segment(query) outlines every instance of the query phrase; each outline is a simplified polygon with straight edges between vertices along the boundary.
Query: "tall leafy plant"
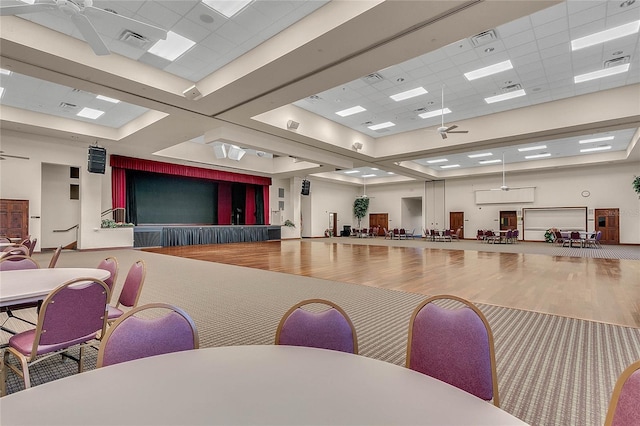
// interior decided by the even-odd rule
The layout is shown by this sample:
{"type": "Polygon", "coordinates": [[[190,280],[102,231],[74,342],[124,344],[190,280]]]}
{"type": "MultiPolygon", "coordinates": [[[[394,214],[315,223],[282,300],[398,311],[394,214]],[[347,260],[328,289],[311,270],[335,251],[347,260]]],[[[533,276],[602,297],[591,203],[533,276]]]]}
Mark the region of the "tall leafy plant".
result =
{"type": "Polygon", "coordinates": [[[635,176],[633,181],[632,184],[633,188],[636,193],[640,195],[640,176],[635,176]]]}
{"type": "Polygon", "coordinates": [[[361,219],[364,218],[367,213],[369,205],[369,198],[356,198],[354,202],[353,208],[354,214],[358,221],[358,229],[361,225],[361,219]]]}

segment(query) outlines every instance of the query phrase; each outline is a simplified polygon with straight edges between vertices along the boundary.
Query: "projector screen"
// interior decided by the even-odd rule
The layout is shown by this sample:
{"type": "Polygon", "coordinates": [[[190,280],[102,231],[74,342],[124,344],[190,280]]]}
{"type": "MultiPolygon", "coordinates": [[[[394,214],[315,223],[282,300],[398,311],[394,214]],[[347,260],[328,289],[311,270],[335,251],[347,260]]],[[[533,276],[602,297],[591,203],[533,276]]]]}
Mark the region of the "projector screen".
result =
{"type": "Polygon", "coordinates": [[[523,238],[529,241],[544,241],[544,234],[547,229],[554,228],[564,231],[578,230],[587,231],[587,207],[558,207],[556,208],[527,208],[523,209],[523,227],[524,231],[523,238]]]}

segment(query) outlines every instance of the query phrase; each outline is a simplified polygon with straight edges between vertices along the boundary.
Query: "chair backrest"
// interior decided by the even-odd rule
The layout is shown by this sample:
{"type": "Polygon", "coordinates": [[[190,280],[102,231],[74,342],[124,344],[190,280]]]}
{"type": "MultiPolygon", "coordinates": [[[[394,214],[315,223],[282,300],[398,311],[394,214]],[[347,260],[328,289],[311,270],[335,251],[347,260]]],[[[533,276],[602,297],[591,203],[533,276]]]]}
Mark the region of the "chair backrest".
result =
{"type": "Polygon", "coordinates": [[[137,260],[130,268],[127,275],[121,292],[118,301],[117,306],[123,305],[130,308],[137,305],[146,276],[146,263],[142,260],[137,260]]]}
{"type": "Polygon", "coordinates": [[[357,354],[358,348],[356,331],[350,319],[343,309],[332,302],[322,299],[309,299],[297,303],[284,314],[277,328],[275,339],[275,344],[301,346],[328,349],[357,354]],[[312,312],[301,307],[310,304],[327,304],[330,308],[320,312],[312,312]]]}
{"type": "Polygon", "coordinates": [[[508,231],[507,229],[506,236],[504,236],[508,239],[511,239],[513,236],[513,231],[509,229],[508,231]]]}
{"type": "Polygon", "coordinates": [[[8,255],[10,256],[5,256],[0,259],[0,271],[20,270],[29,269],[39,269],[40,267],[37,261],[26,255],[8,255]]]}
{"type": "Polygon", "coordinates": [[[15,254],[29,255],[29,248],[26,246],[19,244],[13,244],[6,246],[2,251],[2,252],[7,254],[8,255],[17,255],[15,254]]]}
{"type": "Polygon", "coordinates": [[[39,353],[43,353],[39,346],[49,346],[43,350],[52,351],[92,340],[98,332],[105,333],[107,320],[107,302],[109,295],[109,289],[103,281],[87,277],[74,279],[66,282],[50,292],[42,304],[38,318],[31,355],[32,359],[39,353]]]}
{"type": "Polygon", "coordinates": [[[640,398],[640,359],[627,367],[619,377],[614,388],[609,405],[605,422],[605,426],[619,426],[636,425],[640,424],[640,408],[639,404],[640,398]]]}
{"type": "Polygon", "coordinates": [[[102,260],[99,264],[97,268],[106,270],[110,272],[110,276],[104,280],[104,281],[113,293],[114,285],[117,281],[118,269],[118,260],[114,257],[109,257],[102,260]]]}
{"type": "Polygon", "coordinates": [[[199,339],[197,330],[193,321],[186,312],[179,308],[165,303],[154,303],[137,307],[127,312],[111,325],[102,339],[98,353],[97,368],[141,358],[168,353],[195,349],[199,349],[199,339]],[[150,311],[153,310],[170,310],[165,315],[151,318],[136,316],[142,311],[150,311]]]}
{"type": "Polygon", "coordinates": [[[33,238],[35,239],[31,240],[31,245],[29,247],[29,256],[32,256],[35,248],[37,244],[37,238],[33,238]]]}
{"type": "Polygon", "coordinates": [[[406,367],[438,379],[468,392],[486,401],[493,400],[494,405],[499,406],[499,399],[493,336],[489,325],[485,317],[477,307],[467,300],[452,295],[439,295],[427,299],[417,306],[410,319],[406,360],[406,367]],[[440,300],[455,300],[464,306],[451,309],[442,307],[432,302],[440,300]]]}
{"type": "Polygon", "coordinates": [[[571,239],[580,239],[580,233],[576,231],[571,231],[570,236],[571,239]]]}
{"type": "Polygon", "coordinates": [[[602,236],[602,232],[601,231],[597,231],[596,236],[596,241],[600,241],[602,236]]]}
{"type": "Polygon", "coordinates": [[[62,246],[57,246],[59,247],[55,250],[53,255],[49,263],[48,268],[54,268],[56,264],[62,250],[62,246]]]}

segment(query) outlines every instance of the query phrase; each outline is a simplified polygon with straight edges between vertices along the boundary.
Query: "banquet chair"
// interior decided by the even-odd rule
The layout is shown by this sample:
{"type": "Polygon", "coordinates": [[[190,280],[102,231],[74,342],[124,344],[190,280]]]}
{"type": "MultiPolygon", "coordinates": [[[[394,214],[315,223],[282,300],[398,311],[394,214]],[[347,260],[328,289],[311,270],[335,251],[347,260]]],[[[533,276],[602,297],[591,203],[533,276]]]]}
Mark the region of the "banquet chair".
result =
{"type": "Polygon", "coordinates": [[[114,257],[107,257],[101,261],[97,267],[98,269],[102,269],[106,270],[110,272],[110,276],[104,280],[107,285],[111,291],[111,294],[113,294],[114,285],[117,281],[117,278],[119,267],[117,259],[114,257]]]}
{"type": "Polygon", "coordinates": [[[9,255],[10,255],[20,254],[29,256],[29,248],[23,245],[19,244],[10,244],[5,247],[2,251],[2,252],[4,256],[9,255]]]}
{"type": "Polygon", "coordinates": [[[570,239],[566,238],[563,237],[561,232],[557,230],[554,230],[553,233],[555,238],[554,239],[554,243],[556,244],[564,247],[565,244],[569,244],[570,243],[570,239]]]}
{"type": "Polygon", "coordinates": [[[8,237],[4,236],[3,236],[1,237],[0,238],[0,243],[11,243],[11,241],[8,237]]]}
{"type": "Polygon", "coordinates": [[[123,315],[109,327],[101,342],[98,353],[96,368],[152,356],[175,352],[190,350],[199,348],[199,337],[195,324],[188,314],[180,308],[164,303],[153,303],[134,308],[123,315]],[[140,313],[145,314],[149,311],[170,311],[163,315],[149,318],[139,316],[140,313]]]}
{"type": "Polygon", "coordinates": [[[597,231],[597,232],[588,237],[584,240],[584,243],[585,247],[601,248],[600,242],[601,236],[602,235],[601,231],[597,231]]]}
{"type": "Polygon", "coordinates": [[[62,250],[62,246],[58,246],[54,252],[54,253],[49,263],[48,268],[55,268],[55,266],[57,263],[57,262],[62,250]]]}
{"type": "Polygon", "coordinates": [[[283,316],[277,328],[275,339],[275,345],[288,345],[320,348],[358,354],[358,347],[356,330],[348,316],[342,308],[330,301],[322,299],[309,299],[300,302],[291,307],[283,316]],[[330,307],[320,312],[314,312],[301,307],[311,304],[322,304],[330,307]]]}
{"type": "Polygon", "coordinates": [[[570,234],[570,247],[573,247],[573,243],[576,242],[580,244],[580,248],[584,246],[584,241],[581,237],[580,232],[575,231],[571,231],[570,234]]]}
{"type": "Polygon", "coordinates": [[[7,367],[23,378],[25,389],[31,386],[29,371],[29,367],[59,353],[63,353],[73,346],[80,345],[80,350],[78,359],[67,356],[78,362],[78,372],[83,372],[83,360],[85,345],[95,338],[96,333],[100,331],[104,332],[106,325],[106,311],[109,289],[103,281],[86,277],[71,280],[66,282],[50,292],[44,301],[39,312],[36,328],[16,334],[9,339],[8,346],[5,350],[0,367],[1,373],[1,392],[3,396],[6,392],[7,367]],[[21,368],[8,362],[10,356],[15,357],[20,363],[21,368]]]}
{"type": "Polygon", "coordinates": [[[34,259],[27,255],[10,255],[0,258],[0,271],[18,270],[31,269],[39,269],[40,267],[39,263],[34,259]]]}
{"type": "Polygon", "coordinates": [[[406,367],[448,383],[487,401],[492,400],[494,405],[499,407],[499,397],[493,336],[486,318],[476,306],[467,300],[451,295],[441,295],[428,298],[416,307],[410,319],[406,359],[406,367]],[[454,301],[465,306],[452,308],[439,306],[435,301],[454,301]]]}
{"type": "Polygon", "coordinates": [[[399,230],[399,234],[398,239],[407,239],[407,236],[405,228],[400,228],[399,230]]]}
{"type": "Polygon", "coordinates": [[[454,239],[459,241],[462,229],[460,228],[458,228],[455,232],[450,234],[450,236],[452,240],[454,239]]]}
{"type": "Polygon", "coordinates": [[[478,229],[476,239],[479,240],[484,240],[484,230],[478,229]]]}
{"type": "Polygon", "coordinates": [[[519,235],[519,231],[518,229],[514,229],[512,235],[512,241],[514,244],[517,243],[519,235]]]}
{"type": "Polygon", "coordinates": [[[122,306],[129,308],[136,307],[142,290],[146,275],[146,263],[142,260],[137,260],[130,268],[127,275],[117,303],[115,307],[110,304],[108,306],[108,322],[111,323],[121,316],[125,312],[119,308],[122,306]]]}
{"type": "Polygon", "coordinates": [[[626,368],[619,377],[613,390],[607,413],[605,420],[605,426],[619,426],[636,425],[640,424],[640,387],[640,359],[626,368]]]}

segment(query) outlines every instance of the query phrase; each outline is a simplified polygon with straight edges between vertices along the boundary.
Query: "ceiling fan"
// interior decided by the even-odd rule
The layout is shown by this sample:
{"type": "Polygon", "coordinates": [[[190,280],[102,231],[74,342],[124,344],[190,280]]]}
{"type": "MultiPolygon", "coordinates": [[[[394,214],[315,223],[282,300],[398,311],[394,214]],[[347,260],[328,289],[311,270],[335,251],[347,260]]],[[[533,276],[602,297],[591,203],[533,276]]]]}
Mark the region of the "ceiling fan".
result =
{"type": "Polygon", "coordinates": [[[0,16],[25,14],[30,13],[53,11],[57,10],[62,12],[70,18],[85,40],[97,55],[109,55],[110,51],[92,24],[91,19],[103,20],[113,25],[121,26],[141,37],[153,40],[166,39],[168,31],[121,15],[113,11],[92,7],[93,0],[35,0],[34,4],[0,6],[0,16]]]}
{"type": "Polygon", "coordinates": [[[0,160],[5,160],[8,158],[13,158],[20,159],[29,160],[29,157],[20,156],[5,154],[4,151],[0,151],[0,160]]]}
{"type": "Polygon", "coordinates": [[[511,188],[506,185],[505,176],[505,157],[503,152],[502,167],[502,185],[498,188],[496,188],[490,189],[495,191],[500,190],[505,191],[509,191],[511,188]]]}
{"type": "Polygon", "coordinates": [[[453,125],[446,127],[444,125],[444,116],[445,112],[444,101],[444,87],[442,87],[442,92],[441,115],[441,127],[437,128],[437,132],[441,135],[442,139],[447,139],[447,134],[452,133],[469,133],[465,130],[460,130],[456,131],[457,125],[453,125]]]}
{"type": "Polygon", "coordinates": [[[376,197],[370,197],[367,195],[366,194],[366,178],[363,178],[363,194],[361,195],[356,195],[356,198],[369,199],[374,198],[376,197]]]}

